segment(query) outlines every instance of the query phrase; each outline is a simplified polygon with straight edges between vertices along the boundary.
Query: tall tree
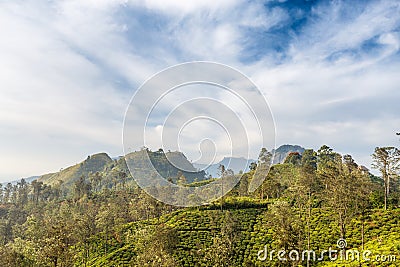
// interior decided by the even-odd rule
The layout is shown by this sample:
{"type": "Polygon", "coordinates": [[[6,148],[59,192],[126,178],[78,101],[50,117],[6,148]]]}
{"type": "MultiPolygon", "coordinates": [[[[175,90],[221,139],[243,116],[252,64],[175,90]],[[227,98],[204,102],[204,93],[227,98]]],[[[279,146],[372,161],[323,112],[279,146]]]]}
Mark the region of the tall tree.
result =
{"type": "Polygon", "coordinates": [[[238,225],[237,219],[228,211],[225,211],[222,217],[222,224],[220,225],[221,229],[220,233],[212,238],[212,242],[211,246],[202,249],[203,253],[202,257],[206,266],[216,266],[225,267],[233,266],[233,258],[235,254],[235,244],[238,240],[239,236],[238,225]]]}
{"type": "Polygon", "coordinates": [[[28,185],[25,179],[21,179],[21,181],[17,183],[18,187],[18,204],[22,206],[26,205],[28,201],[28,185]]]}
{"type": "MultiPolygon", "coordinates": [[[[301,159],[301,169],[298,181],[298,193],[302,195],[303,197],[307,211],[306,219],[307,241],[307,250],[311,250],[311,227],[310,227],[312,215],[312,210],[314,203],[322,189],[321,184],[316,174],[317,166],[317,153],[312,149],[306,149],[303,153],[301,159]]],[[[307,266],[311,265],[310,264],[310,259],[307,259],[307,266]]],[[[298,198],[301,202],[302,197],[300,196],[298,198]]]]}
{"type": "Polygon", "coordinates": [[[173,253],[178,243],[179,239],[178,233],[175,229],[163,224],[154,227],[152,226],[143,228],[127,238],[132,239],[135,244],[136,257],[133,258],[131,262],[131,266],[170,267],[179,266],[173,255],[173,253]]]}
{"type": "Polygon", "coordinates": [[[7,184],[4,190],[4,194],[3,201],[4,203],[8,203],[10,200],[12,192],[12,189],[13,187],[11,183],[7,183],[7,184]]]}
{"type": "Polygon", "coordinates": [[[337,169],[338,164],[336,163],[341,162],[341,155],[333,151],[333,149],[326,145],[323,145],[317,152],[317,170],[319,178],[323,184],[326,190],[328,188],[328,184],[327,183],[330,177],[334,177],[338,175],[338,167],[337,169]]]}
{"type": "Polygon", "coordinates": [[[40,195],[41,195],[43,188],[43,182],[38,182],[37,180],[33,180],[35,181],[32,181],[31,185],[33,189],[33,193],[32,197],[35,204],[38,204],[40,195]]]}
{"type": "Polygon", "coordinates": [[[218,173],[219,171],[220,178],[219,182],[221,183],[221,196],[220,203],[221,211],[223,208],[224,199],[225,191],[226,191],[225,187],[228,187],[231,181],[229,181],[230,178],[234,176],[234,172],[230,169],[226,169],[224,165],[220,164],[218,168],[218,173]]]}
{"type": "Polygon", "coordinates": [[[323,194],[325,202],[336,212],[336,219],[340,229],[340,237],[344,239],[346,238],[347,228],[347,224],[359,213],[360,209],[369,198],[369,182],[370,180],[367,174],[361,172],[358,168],[353,165],[353,161],[348,155],[344,160],[340,155],[336,153],[334,159],[328,161],[326,166],[321,164],[318,168],[318,174],[324,182],[325,188],[323,194]]]}
{"type": "Polygon", "coordinates": [[[400,150],[394,147],[376,147],[374,152],[372,155],[373,162],[372,167],[379,170],[382,176],[384,183],[384,207],[387,211],[388,196],[389,198],[391,180],[398,176],[398,172],[400,169],[400,150]]]}
{"type": "Polygon", "coordinates": [[[251,193],[261,186],[261,191],[260,189],[261,194],[260,196],[262,200],[264,197],[264,188],[263,190],[264,183],[263,183],[268,174],[270,168],[272,164],[272,157],[273,157],[272,153],[267,150],[266,148],[262,148],[259,155],[257,165],[257,167],[255,171],[251,183],[250,181],[249,190],[251,193]]]}
{"type": "MultiPolygon", "coordinates": [[[[302,238],[301,238],[304,227],[301,219],[290,205],[288,202],[279,200],[272,204],[270,206],[266,214],[267,218],[267,223],[269,227],[272,231],[273,243],[272,245],[277,249],[282,249],[286,251],[295,250],[302,247],[302,238]]],[[[300,258],[298,262],[287,262],[282,261],[274,266],[298,266],[300,263],[300,258]]]]}

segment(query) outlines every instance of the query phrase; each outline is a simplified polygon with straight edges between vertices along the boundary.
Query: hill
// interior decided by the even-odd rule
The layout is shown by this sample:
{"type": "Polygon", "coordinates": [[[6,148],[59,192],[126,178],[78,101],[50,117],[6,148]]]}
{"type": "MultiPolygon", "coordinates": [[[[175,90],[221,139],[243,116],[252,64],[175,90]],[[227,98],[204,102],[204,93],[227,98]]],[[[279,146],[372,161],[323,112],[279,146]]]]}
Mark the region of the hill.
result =
{"type": "Polygon", "coordinates": [[[160,150],[153,152],[149,150],[140,150],[126,155],[125,159],[128,163],[129,166],[141,169],[141,173],[146,176],[150,176],[154,174],[153,166],[160,175],[166,179],[176,183],[178,178],[183,175],[188,183],[204,180],[206,175],[204,171],[198,171],[186,157],[182,152],[177,151],[164,153],[164,151],[160,150]],[[151,162],[152,166],[148,166],[147,158],[145,154],[147,154],[151,162]]]}
{"type": "MultiPolygon", "coordinates": [[[[211,165],[203,171],[196,171],[207,166],[200,164],[192,164],[182,152],[177,151],[164,153],[162,150],[154,151],[146,150],[153,165],[157,170],[165,179],[169,179],[176,183],[178,175],[184,175],[188,183],[197,181],[201,181],[205,179],[206,173],[214,177],[218,177],[218,167],[221,164],[231,169],[236,173],[240,171],[247,172],[250,164],[257,160],[231,157],[226,157],[220,162],[211,165]],[[184,171],[179,170],[184,169],[184,171]]],[[[112,180],[119,179],[115,176],[116,172],[121,172],[125,173],[129,181],[133,181],[125,162],[125,157],[112,158],[105,153],[99,153],[87,157],[84,161],[75,165],[63,169],[58,172],[46,174],[34,179],[49,185],[55,185],[62,181],[64,187],[68,188],[82,176],[87,178],[92,173],[101,172],[106,181],[104,185],[117,182],[112,180]]],[[[286,157],[291,152],[297,152],[301,153],[305,150],[301,146],[295,145],[281,145],[275,152],[274,164],[282,163],[286,157]]],[[[144,156],[143,151],[135,151],[126,156],[133,160],[135,165],[145,168],[144,156]]],[[[151,174],[149,170],[144,169],[144,174],[151,174]]]]}
{"type": "Polygon", "coordinates": [[[106,165],[112,162],[112,159],[105,153],[99,153],[87,157],[87,159],[82,162],[64,169],[60,170],[59,172],[46,174],[41,176],[38,180],[40,182],[51,185],[55,185],[61,180],[64,186],[70,185],[79,179],[79,177],[83,176],[87,177],[91,173],[99,172],[103,171],[106,165]]]}
{"type": "MultiPolygon", "coordinates": [[[[258,252],[268,246],[269,251],[283,249],[274,242],[273,233],[268,226],[272,222],[267,208],[230,209],[222,211],[213,209],[193,210],[187,209],[178,211],[155,220],[143,221],[127,224],[121,233],[120,241],[114,239],[108,253],[94,253],[87,266],[135,266],[135,259],[140,253],[137,248],[141,246],[136,233],[148,233],[153,239],[147,240],[147,244],[153,248],[160,245],[155,243],[160,239],[165,242],[173,238],[174,249],[170,252],[176,261],[176,266],[215,266],[217,258],[229,260],[231,266],[295,266],[293,265],[283,265],[275,253],[272,261],[268,258],[263,261],[258,259],[258,252]],[[228,251],[231,251],[231,256],[227,259],[228,251]],[[226,255],[220,254],[220,250],[225,251],[226,255]]],[[[372,210],[365,215],[364,250],[370,250],[373,254],[380,253],[389,257],[389,255],[398,256],[400,249],[399,237],[400,229],[399,223],[400,209],[389,212],[385,212],[381,210],[372,210]]],[[[315,209],[310,223],[312,244],[310,248],[316,252],[318,257],[323,249],[336,249],[340,234],[334,222],[332,210],[324,209],[315,209]]],[[[363,252],[360,220],[352,220],[348,227],[347,248],[363,252]]],[[[350,259],[343,262],[339,259],[332,261],[327,258],[317,264],[312,262],[312,266],[361,266],[368,263],[350,259]]],[[[92,247],[101,247],[103,241],[100,236],[92,243],[92,247]]],[[[387,265],[365,265],[366,266],[397,266],[387,261],[387,265]]],[[[157,255],[155,251],[146,251],[150,255],[157,255]]],[[[307,266],[304,260],[301,266],[307,266]]],[[[304,235],[304,245],[306,240],[304,235]]]]}
{"type": "MultiPolygon", "coordinates": [[[[123,178],[125,183],[134,183],[133,179],[130,175],[125,159],[133,160],[135,165],[141,167],[145,175],[151,175],[151,170],[147,168],[145,162],[146,158],[143,151],[136,151],[129,154],[125,157],[120,157],[113,159],[105,153],[100,153],[89,156],[82,162],[58,171],[60,172],[46,174],[39,177],[37,181],[50,185],[55,185],[61,182],[64,189],[68,191],[75,182],[82,176],[88,181],[90,175],[99,172],[102,177],[102,187],[112,187],[112,184],[121,183],[123,178]]],[[[170,178],[173,182],[177,182],[177,177],[183,174],[188,183],[204,180],[205,176],[205,172],[198,172],[194,166],[189,162],[183,153],[179,152],[170,152],[156,151],[154,152],[147,150],[146,151],[153,165],[160,174],[166,179],[170,178]],[[181,171],[177,166],[184,168],[187,171],[181,171]]]]}
{"type": "MultiPolygon", "coordinates": [[[[342,157],[325,145],[320,151],[331,153],[334,157],[325,158],[309,156],[308,160],[297,162],[291,161],[273,166],[267,177],[259,188],[253,192],[247,191],[254,176],[253,170],[244,174],[237,185],[225,196],[204,206],[189,208],[180,208],[157,201],[140,188],[126,185],[133,178],[126,176],[127,167],[124,158],[110,160],[107,155],[93,155],[83,162],[71,167],[65,174],[97,169],[104,165],[103,171],[89,176],[90,184],[80,179],[75,184],[73,194],[68,195],[58,186],[48,186],[36,182],[9,187],[0,191],[0,266],[169,266],[306,266],[306,261],[292,256],[291,261],[282,262],[278,257],[278,250],[316,251],[318,257],[329,248],[335,249],[345,241],[346,252],[354,249],[358,251],[371,250],[371,262],[356,261],[350,258],[350,262],[334,261],[327,257],[322,257],[317,261],[313,260],[309,266],[399,266],[393,262],[373,262],[374,256],[382,255],[388,259],[398,259],[400,250],[400,207],[398,187],[394,186],[387,204],[384,200],[384,186],[357,166],[348,156],[342,157]],[[266,250],[275,252],[273,260],[269,260],[266,250]]],[[[160,172],[170,175],[180,172],[166,160],[170,156],[184,164],[188,162],[183,153],[141,150],[127,155],[127,161],[132,160],[139,169],[149,165],[148,157],[160,172]]],[[[187,197],[177,190],[177,197],[187,197]]],[[[291,148],[287,147],[280,152],[287,153],[291,148]]]]}
{"type": "MultiPolygon", "coordinates": [[[[195,167],[199,169],[204,169],[206,173],[211,175],[213,177],[219,177],[218,169],[219,165],[223,165],[227,168],[233,170],[237,175],[240,171],[247,172],[249,171],[249,167],[252,162],[256,162],[258,160],[233,157],[224,157],[224,159],[217,163],[213,164],[208,167],[204,164],[194,164],[195,167]]],[[[298,145],[293,145],[285,144],[272,151],[275,153],[274,157],[273,164],[283,163],[288,154],[292,152],[299,152],[301,155],[306,149],[298,145]]]]}

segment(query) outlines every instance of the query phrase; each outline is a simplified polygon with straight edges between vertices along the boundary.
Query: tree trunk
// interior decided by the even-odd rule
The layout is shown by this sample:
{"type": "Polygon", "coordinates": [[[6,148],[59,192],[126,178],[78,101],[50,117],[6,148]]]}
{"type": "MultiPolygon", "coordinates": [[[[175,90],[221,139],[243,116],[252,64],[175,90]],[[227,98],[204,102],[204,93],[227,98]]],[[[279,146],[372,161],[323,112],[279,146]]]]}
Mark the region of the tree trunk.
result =
{"type": "MultiPolygon", "coordinates": [[[[309,194],[309,201],[308,210],[307,227],[307,250],[310,251],[310,228],[311,212],[311,194],[309,194]]],[[[310,265],[310,261],[307,256],[307,267],[311,266],[310,265]]]]}
{"type": "Polygon", "coordinates": [[[341,222],[340,225],[341,238],[344,239],[345,239],[345,227],[344,222],[341,222]]]}
{"type": "Polygon", "coordinates": [[[107,249],[108,235],[108,227],[106,228],[105,241],[105,247],[104,245],[105,251],[105,256],[107,253],[107,249]]]}
{"type": "MultiPolygon", "coordinates": [[[[221,189],[222,193],[221,202],[220,208],[222,212],[223,209],[223,205],[224,193],[223,189],[224,191],[223,184],[223,180],[221,180],[221,189]]],[[[224,177],[220,178],[223,179],[223,178],[224,177]]]]}
{"type": "Polygon", "coordinates": [[[388,190],[387,181],[385,178],[384,185],[385,189],[384,196],[384,209],[387,210],[387,206],[388,190]]]}
{"type": "Polygon", "coordinates": [[[364,218],[362,218],[362,234],[361,232],[362,236],[361,234],[362,242],[362,249],[364,252],[364,218]]]}

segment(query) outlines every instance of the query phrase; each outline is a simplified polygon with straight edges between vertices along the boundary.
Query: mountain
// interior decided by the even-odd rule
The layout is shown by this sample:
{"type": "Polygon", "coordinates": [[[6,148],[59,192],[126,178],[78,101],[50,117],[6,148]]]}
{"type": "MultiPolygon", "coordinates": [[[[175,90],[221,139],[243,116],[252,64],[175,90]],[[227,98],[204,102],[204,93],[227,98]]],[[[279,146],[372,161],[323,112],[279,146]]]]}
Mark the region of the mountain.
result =
{"type": "MultiPolygon", "coordinates": [[[[233,157],[226,157],[219,162],[208,167],[202,164],[192,164],[182,152],[177,151],[164,153],[162,150],[156,151],[144,150],[146,151],[136,151],[126,155],[126,158],[133,161],[134,165],[142,169],[144,175],[150,175],[154,172],[147,170],[145,152],[147,154],[156,170],[166,179],[176,182],[179,175],[184,175],[188,183],[205,179],[206,173],[214,177],[218,177],[218,167],[221,164],[237,173],[241,171],[245,172],[249,171],[249,165],[257,160],[233,157]],[[196,171],[203,168],[207,168],[203,171],[196,171]],[[184,171],[179,170],[184,169],[184,171]]],[[[69,188],[82,176],[88,178],[91,173],[101,172],[103,177],[102,186],[107,187],[126,178],[128,182],[133,182],[125,161],[125,157],[118,157],[113,159],[105,153],[100,153],[89,156],[80,163],[61,170],[59,172],[46,174],[34,179],[49,185],[55,185],[62,181],[63,187],[69,188]],[[121,178],[118,173],[125,173],[127,177],[121,178]]],[[[275,152],[274,164],[282,163],[286,157],[291,152],[296,152],[303,153],[305,149],[297,145],[281,145],[275,152]]]]}
{"type": "Polygon", "coordinates": [[[224,165],[227,169],[229,169],[233,170],[235,174],[239,173],[241,171],[245,172],[249,171],[249,167],[252,162],[256,162],[256,160],[250,159],[246,159],[243,157],[237,158],[239,157],[224,157],[221,161],[215,164],[213,164],[208,167],[204,164],[193,164],[196,168],[200,169],[204,169],[205,172],[213,177],[219,177],[219,171],[218,169],[220,165],[224,165]]]}
{"type": "MultiPolygon", "coordinates": [[[[109,187],[113,184],[122,182],[122,179],[129,183],[134,183],[126,164],[125,157],[118,157],[113,159],[105,153],[99,153],[87,157],[87,159],[77,164],[61,170],[59,172],[46,174],[39,177],[37,181],[52,185],[57,185],[61,180],[63,188],[71,189],[72,185],[83,175],[86,179],[92,174],[98,172],[102,173],[102,187],[109,187]]],[[[153,172],[147,168],[146,162],[147,156],[143,153],[147,154],[156,170],[166,179],[170,178],[173,182],[177,182],[177,177],[183,174],[188,182],[200,181],[205,179],[205,172],[198,172],[196,168],[189,162],[183,153],[179,152],[168,152],[158,151],[154,152],[147,150],[133,152],[126,155],[127,159],[132,160],[136,167],[142,168],[144,175],[150,176],[153,172]],[[181,171],[176,166],[183,167],[186,171],[181,171]]]]}
{"type": "Polygon", "coordinates": [[[138,151],[126,155],[125,159],[128,161],[130,166],[134,166],[136,168],[142,169],[141,172],[145,175],[151,176],[154,172],[151,169],[147,170],[148,164],[145,157],[145,152],[149,157],[153,166],[157,171],[158,173],[166,179],[170,179],[175,183],[178,177],[182,175],[185,177],[187,182],[191,183],[195,181],[199,181],[204,180],[206,175],[204,171],[198,171],[186,157],[183,153],[178,151],[170,152],[165,153],[161,150],[153,152],[148,150],[144,150],[138,151]]]}
{"type": "Polygon", "coordinates": [[[4,182],[0,183],[4,186],[5,186],[9,183],[12,183],[10,184],[14,185],[21,181],[21,179],[23,179],[28,183],[30,183],[35,180],[39,178],[41,176],[30,176],[32,177],[22,178],[18,180],[15,180],[7,182],[4,182]]]}
{"type": "MultiPolygon", "coordinates": [[[[219,165],[223,165],[227,168],[232,169],[236,174],[242,171],[246,172],[249,171],[249,167],[252,162],[256,162],[258,160],[233,157],[226,157],[218,163],[213,164],[208,167],[204,164],[193,164],[196,168],[205,170],[205,172],[213,177],[219,177],[218,169],[219,165]]],[[[305,150],[304,148],[298,145],[290,145],[286,144],[281,146],[272,152],[275,152],[273,164],[283,163],[288,154],[292,152],[299,152],[301,155],[305,150]]]]}
{"type": "Polygon", "coordinates": [[[288,154],[292,152],[297,152],[301,154],[305,151],[305,148],[302,147],[298,145],[292,145],[284,144],[286,145],[281,145],[280,147],[272,151],[275,153],[274,156],[273,164],[283,163],[288,154]]]}
{"type": "Polygon", "coordinates": [[[68,185],[72,184],[82,176],[82,175],[87,177],[90,173],[100,172],[103,171],[105,166],[114,161],[105,153],[99,153],[87,157],[87,159],[82,162],[64,169],[60,170],[59,172],[42,175],[38,180],[39,181],[48,184],[52,185],[56,184],[60,181],[62,181],[64,185],[68,185]]]}

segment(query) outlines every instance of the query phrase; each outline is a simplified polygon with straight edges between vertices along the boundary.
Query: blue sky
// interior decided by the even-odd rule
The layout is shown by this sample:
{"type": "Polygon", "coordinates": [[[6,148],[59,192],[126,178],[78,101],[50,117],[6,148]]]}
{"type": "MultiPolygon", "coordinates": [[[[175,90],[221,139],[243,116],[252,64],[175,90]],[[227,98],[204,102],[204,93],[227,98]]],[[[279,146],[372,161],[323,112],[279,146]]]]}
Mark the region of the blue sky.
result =
{"type": "Polygon", "coordinates": [[[94,0],[42,1],[0,1],[0,140],[1,156],[0,181],[52,172],[80,161],[90,154],[103,151],[115,156],[122,154],[122,122],[126,108],[132,95],[141,84],[155,73],[174,64],[196,60],[214,61],[232,66],[240,70],[255,82],[268,100],[276,122],[276,141],[277,145],[289,143],[317,149],[323,144],[328,144],[339,152],[352,154],[358,162],[370,167],[370,156],[375,146],[400,145],[394,131],[400,131],[400,74],[399,52],[400,44],[400,3],[396,1],[237,1],[230,0],[180,1],[146,0],[142,1],[94,0]]]}

